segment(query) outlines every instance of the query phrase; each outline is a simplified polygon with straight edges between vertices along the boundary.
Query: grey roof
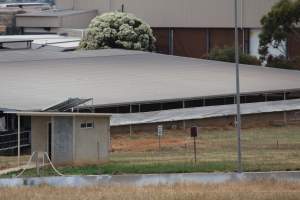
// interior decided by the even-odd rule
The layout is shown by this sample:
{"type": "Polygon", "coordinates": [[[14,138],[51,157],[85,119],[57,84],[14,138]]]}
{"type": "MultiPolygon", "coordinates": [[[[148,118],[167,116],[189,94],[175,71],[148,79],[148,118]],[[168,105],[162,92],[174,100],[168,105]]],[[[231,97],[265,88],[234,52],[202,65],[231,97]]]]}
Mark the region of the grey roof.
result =
{"type": "MultiPolygon", "coordinates": [[[[212,106],[192,108],[178,109],[167,110],[151,112],[141,113],[117,114],[113,114],[111,118],[111,126],[119,126],[128,125],[143,124],[156,123],[177,121],[199,119],[211,118],[218,117],[231,116],[236,115],[236,105],[222,105],[218,106],[212,106]]],[[[300,99],[293,99],[295,100],[277,101],[267,102],[249,103],[241,105],[241,114],[245,115],[248,114],[252,114],[267,113],[276,112],[291,111],[300,110],[300,99]]],[[[300,112],[293,117],[296,119],[300,120],[300,112]]]]}
{"type": "MultiPolygon", "coordinates": [[[[0,107],[24,110],[42,109],[61,102],[73,97],[84,98],[93,98],[94,105],[119,104],[123,103],[179,99],[235,94],[235,64],[196,59],[142,52],[119,50],[99,50],[97,51],[56,52],[30,51],[17,51],[1,52],[0,57],[1,90],[0,101],[0,107]]],[[[253,66],[241,65],[241,93],[247,93],[267,91],[296,89],[300,89],[300,71],[296,71],[253,66]]]]}
{"type": "Polygon", "coordinates": [[[6,43],[21,42],[31,42],[34,40],[28,39],[20,39],[6,38],[0,37],[0,43],[6,43]]]}
{"type": "MultiPolygon", "coordinates": [[[[38,51],[50,50],[53,51],[63,51],[75,49],[78,47],[81,39],[80,37],[75,37],[65,36],[45,34],[46,35],[12,35],[0,36],[0,43],[10,43],[23,42],[32,41],[32,49],[38,49],[38,51]]],[[[6,51],[9,49],[16,49],[20,48],[20,44],[5,44],[5,46],[3,46],[9,48],[7,49],[1,49],[1,51],[6,51]]],[[[8,53],[0,56],[1,57],[2,57],[1,61],[4,61],[8,59],[14,58],[14,54],[8,53]]],[[[23,54],[19,52],[16,52],[16,55],[21,54],[23,54]]],[[[32,53],[27,52],[27,55],[32,54],[32,53]]],[[[25,59],[29,59],[27,58],[22,58],[25,59]]]]}
{"type": "Polygon", "coordinates": [[[69,16],[78,14],[87,13],[92,11],[96,11],[94,10],[44,10],[40,11],[30,12],[22,14],[18,14],[17,16],[22,17],[52,17],[69,16]]]}
{"type": "Polygon", "coordinates": [[[130,51],[115,49],[98,50],[90,51],[85,51],[63,52],[52,51],[54,52],[45,51],[44,52],[42,47],[41,49],[29,50],[7,51],[5,51],[1,52],[0,57],[0,64],[3,63],[22,62],[39,61],[43,61],[46,63],[50,63],[52,59],[53,60],[69,59],[78,58],[76,59],[85,58],[93,58],[97,57],[101,58],[102,57],[126,55],[145,54],[145,52],[135,51],[130,51]]]}

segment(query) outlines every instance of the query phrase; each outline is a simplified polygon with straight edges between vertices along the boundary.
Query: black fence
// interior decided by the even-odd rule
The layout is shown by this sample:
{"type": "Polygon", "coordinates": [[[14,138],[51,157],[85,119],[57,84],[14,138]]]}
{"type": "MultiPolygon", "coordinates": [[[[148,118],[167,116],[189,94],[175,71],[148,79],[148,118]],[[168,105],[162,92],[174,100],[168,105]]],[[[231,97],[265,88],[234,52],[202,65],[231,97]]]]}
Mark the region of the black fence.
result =
{"type": "MultiPolygon", "coordinates": [[[[0,132],[0,155],[10,156],[14,156],[17,155],[18,147],[18,135],[17,131],[3,131],[5,132],[0,132]]],[[[20,132],[20,140],[21,154],[26,154],[30,152],[31,142],[31,132],[27,130],[20,132]]]]}

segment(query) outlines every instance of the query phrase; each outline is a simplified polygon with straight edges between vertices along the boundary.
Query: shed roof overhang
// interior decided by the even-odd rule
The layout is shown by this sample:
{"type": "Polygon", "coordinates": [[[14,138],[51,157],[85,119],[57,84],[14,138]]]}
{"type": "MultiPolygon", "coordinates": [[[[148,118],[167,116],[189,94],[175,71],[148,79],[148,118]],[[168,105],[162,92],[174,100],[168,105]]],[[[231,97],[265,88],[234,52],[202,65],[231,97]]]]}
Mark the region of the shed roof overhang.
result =
{"type": "Polygon", "coordinates": [[[8,111],[3,113],[10,114],[15,114],[18,116],[32,116],[49,117],[60,117],[58,116],[69,117],[77,116],[86,117],[110,117],[111,115],[112,114],[100,113],[87,113],[63,112],[35,112],[17,111],[8,111]]]}

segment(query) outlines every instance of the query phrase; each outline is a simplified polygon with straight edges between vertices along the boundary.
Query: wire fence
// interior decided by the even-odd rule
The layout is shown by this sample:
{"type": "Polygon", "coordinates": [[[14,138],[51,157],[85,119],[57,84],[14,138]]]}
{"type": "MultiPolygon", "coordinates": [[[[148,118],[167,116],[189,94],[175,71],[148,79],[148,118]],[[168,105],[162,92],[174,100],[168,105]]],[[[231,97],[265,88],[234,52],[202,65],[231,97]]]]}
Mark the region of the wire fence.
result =
{"type": "MultiPolygon", "coordinates": [[[[18,133],[14,131],[6,131],[8,132],[4,132],[0,133],[0,155],[11,155],[11,156],[15,154],[17,150],[18,146],[18,133]]],[[[30,134],[31,136],[30,131],[21,131],[20,134],[20,146],[22,150],[23,150],[30,147],[30,140],[31,142],[30,134]]]]}
{"type": "MultiPolygon", "coordinates": [[[[139,132],[135,133],[130,136],[123,134],[112,134],[112,148],[111,159],[114,163],[138,165],[139,164],[155,164],[168,165],[165,167],[178,166],[182,164],[192,165],[196,164],[196,168],[191,170],[208,172],[221,171],[237,171],[237,134],[234,128],[211,128],[202,128],[196,138],[191,137],[189,129],[185,130],[175,129],[165,130],[164,135],[159,137],[155,131],[151,132],[139,132]],[[196,163],[194,162],[196,155],[196,163]]],[[[242,166],[244,171],[261,171],[294,170],[300,169],[300,123],[287,125],[272,125],[261,127],[243,128],[241,136],[242,166]]]]}

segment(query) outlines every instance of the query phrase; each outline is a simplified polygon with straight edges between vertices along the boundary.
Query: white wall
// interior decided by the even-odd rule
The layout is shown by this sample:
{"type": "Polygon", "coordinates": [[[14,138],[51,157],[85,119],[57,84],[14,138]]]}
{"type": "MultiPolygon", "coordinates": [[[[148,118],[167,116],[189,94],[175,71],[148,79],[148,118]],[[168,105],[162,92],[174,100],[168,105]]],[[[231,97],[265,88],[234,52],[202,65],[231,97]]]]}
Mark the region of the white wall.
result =
{"type": "MultiPolygon", "coordinates": [[[[258,53],[259,45],[259,34],[261,33],[261,29],[251,29],[250,32],[250,54],[254,56],[259,57],[259,51],[258,53]]],[[[269,53],[274,56],[277,56],[282,55],[282,52],[277,49],[270,47],[269,49],[269,53]]],[[[286,43],[283,43],[283,45],[286,45],[286,43]]]]}
{"type": "MultiPolygon", "coordinates": [[[[117,10],[121,8],[121,4],[125,1],[125,11],[133,13],[145,20],[152,26],[157,27],[230,27],[234,27],[234,0],[124,0],[126,1],[118,0],[112,0],[112,9],[117,10]]],[[[239,16],[242,16],[238,19],[243,25],[245,27],[253,28],[260,27],[260,20],[263,15],[268,12],[273,4],[279,0],[240,0],[239,10],[240,10],[239,16]]]]}
{"type": "MultiPolygon", "coordinates": [[[[123,3],[125,6],[125,11],[133,13],[148,22],[153,27],[234,27],[234,0],[57,0],[56,2],[58,8],[72,9],[98,9],[99,13],[106,12],[110,10],[120,10],[123,3]]],[[[241,24],[243,20],[244,27],[255,28],[260,27],[260,20],[263,15],[268,12],[273,4],[279,0],[240,0],[241,5],[239,5],[241,17],[240,18],[241,24]]]]}

